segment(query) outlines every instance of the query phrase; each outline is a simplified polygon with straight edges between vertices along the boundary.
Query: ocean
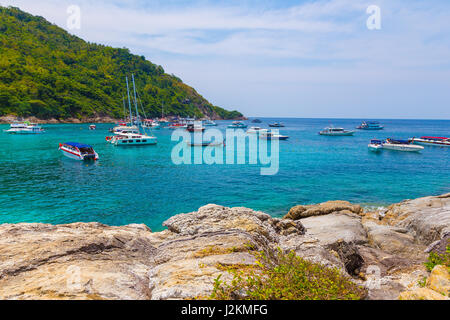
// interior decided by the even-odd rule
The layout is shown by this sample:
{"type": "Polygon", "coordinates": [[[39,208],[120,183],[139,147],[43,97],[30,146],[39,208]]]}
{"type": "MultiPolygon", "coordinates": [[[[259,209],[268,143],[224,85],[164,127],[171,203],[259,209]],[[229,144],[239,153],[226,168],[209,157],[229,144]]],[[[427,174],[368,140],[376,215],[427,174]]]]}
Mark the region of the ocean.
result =
{"type": "MultiPolygon", "coordinates": [[[[176,214],[194,211],[206,204],[212,203],[228,206],[242,206],[263,211],[278,217],[286,214],[291,207],[300,204],[312,204],[332,200],[345,200],[368,207],[381,207],[407,199],[450,192],[450,148],[426,146],[421,153],[398,152],[385,150],[378,154],[368,151],[367,145],[372,138],[393,138],[404,139],[426,135],[435,136],[450,136],[450,120],[379,120],[386,128],[380,131],[357,131],[353,137],[328,137],[318,135],[318,131],[331,124],[349,129],[355,128],[363,119],[299,119],[261,118],[263,124],[247,124],[267,128],[269,122],[282,121],[286,126],[279,131],[291,138],[280,142],[279,172],[275,175],[260,175],[261,164],[227,165],[177,165],[172,162],[171,153],[177,142],[171,141],[172,130],[164,129],[152,131],[159,138],[156,146],[118,148],[106,142],[105,137],[111,135],[108,130],[113,124],[98,124],[95,131],[88,130],[88,124],[43,125],[46,131],[43,135],[10,135],[2,132],[9,125],[0,125],[0,223],[35,222],[57,224],[76,222],[99,222],[111,225],[122,225],[134,223],[144,223],[154,231],[163,230],[162,222],[176,214]],[[63,157],[57,145],[69,141],[91,144],[99,154],[100,160],[93,164],[80,162],[63,157]]],[[[224,132],[230,121],[218,121],[218,128],[224,132]]]]}

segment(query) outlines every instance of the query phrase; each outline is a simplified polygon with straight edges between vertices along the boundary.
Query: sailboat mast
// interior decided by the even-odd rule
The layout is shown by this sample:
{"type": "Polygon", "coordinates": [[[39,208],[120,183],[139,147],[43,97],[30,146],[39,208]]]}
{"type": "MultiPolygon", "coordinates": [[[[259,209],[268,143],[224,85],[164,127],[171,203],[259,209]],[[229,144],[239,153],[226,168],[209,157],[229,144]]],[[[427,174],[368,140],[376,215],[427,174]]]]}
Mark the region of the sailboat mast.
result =
{"type": "Polygon", "coordinates": [[[137,121],[138,131],[140,131],[139,127],[140,125],[138,109],[137,102],[136,91],[134,78],[134,74],[132,74],[132,78],[134,94],[134,98],[136,113],[137,121]]]}
{"type": "Polygon", "coordinates": [[[126,107],[124,95],[122,95],[123,97],[123,105],[124,117],[125,123],[126,121],[126,107]]]}
{"type": "Polygon", "coordinates": [[[128,79],[126,75],[127,94],[128,98],[129,109],[130,115],[130,126],[133,126],[132,114],[131,109],[131,104],[129,92],[129,88],[128,79]]]}

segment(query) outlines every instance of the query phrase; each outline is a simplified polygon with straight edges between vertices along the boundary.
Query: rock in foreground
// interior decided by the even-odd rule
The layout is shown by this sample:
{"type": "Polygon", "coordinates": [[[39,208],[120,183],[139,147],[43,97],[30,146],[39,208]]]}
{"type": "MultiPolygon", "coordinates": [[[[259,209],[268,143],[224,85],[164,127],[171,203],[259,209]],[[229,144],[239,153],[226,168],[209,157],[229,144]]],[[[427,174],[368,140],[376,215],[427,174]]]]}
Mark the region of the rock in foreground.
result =
{"type": "MultiPolygon", "coordinates": [[[[225,271],[229,267],[243,267],[254,264],[255,258],[251,250],[266,251],[278,248],[294,251],[297,255],[329,267],[335,267],[358,283],[369,288],[369,299],[396,299],[403,290],[402,298],[419,297],[419,293],[410,293],[420,289],[418,283],[427,273],[423,266],[425,255],[424,250],[441,250],[448,236],[449,195],[414,200],[392,206],[384,217],[375,213],[363,213],[360,207],[344,202],[336,202],[292,210],[285,219],[273,218],[264,213],[245,208],[228,208],[216,205],[207,205],[192,213],[176,215],[165,222],[167,230],[155,233],[143,225],[112,227],[96,223],[78,223],[54,226],[43,224],[0,224],[0,299],[186,299],[209,296],[213,287],[213,280],[222,274],[222,280],[231,278],[225,271]],[[433,219],[437,216],[441,219],[437,222],[433,219]]],[[[448,286],[441,271],[429,279],[429,287],[447,291],[448,286]]],[[[433,298],[436,294],[421,290],[420,294],[433,298]]]]}

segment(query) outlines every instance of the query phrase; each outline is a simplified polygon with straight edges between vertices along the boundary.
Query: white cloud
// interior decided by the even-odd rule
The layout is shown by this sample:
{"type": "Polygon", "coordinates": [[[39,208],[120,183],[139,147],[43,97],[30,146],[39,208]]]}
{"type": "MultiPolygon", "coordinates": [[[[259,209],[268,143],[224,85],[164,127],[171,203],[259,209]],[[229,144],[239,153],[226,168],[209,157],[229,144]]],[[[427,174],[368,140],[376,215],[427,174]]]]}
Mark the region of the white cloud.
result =
{"type": "Polygon", "coordinates": [[[82,8],[82,29],[75,34],[89,41],[130,48],[132,52],[144,55],[152,61],[163,65],[167,71],[178,75],[214,103],[227,107],[235,107],[249,114],[274,115],[278,112],[295,116],[313,116],[329,112],[332,117],[334,105],[339,105],[347,116],[366,113],[368,117],[376,110],[382,110],[393,115],[393,104],[399,112],[416,110],[419,118],[425,97],[434,102],[427,109],[426,117],[450,116],[447,106],[450,100],[450,91],[444,87],[450,78],[450,65],[448,61],[450,54],[450,7],[446,1],[432,0],[425,2],[406,0],[391,1],[383,0],[375,1],[382,8],[382,30],[368,32],[365,21],[368,17],[365,10],[370,3],[363,0],[326,0],[304,2],[295,6],[280,8],[201,4],[185,6],[143,6],[141,1],[121,1],[120,5],[107,1],[67,1],[45,0],[37,2],[30,0],[14,0],[0,3],[16,5],[34,14],[39,14],[63,27],[66,27],[67,5],[77,2],[82,8]],[[316,108],[298,109],[299,101],[307,101],[316,108]],[[375,92],[383,97],[367,99],[369,92],[375,92]],[[274,110],[275,101],[284,101],[274,110]],[[373,101],[383,101],[382,108],[373,101]],[[354,101],[366,103],[356,105],[354,101]]]}

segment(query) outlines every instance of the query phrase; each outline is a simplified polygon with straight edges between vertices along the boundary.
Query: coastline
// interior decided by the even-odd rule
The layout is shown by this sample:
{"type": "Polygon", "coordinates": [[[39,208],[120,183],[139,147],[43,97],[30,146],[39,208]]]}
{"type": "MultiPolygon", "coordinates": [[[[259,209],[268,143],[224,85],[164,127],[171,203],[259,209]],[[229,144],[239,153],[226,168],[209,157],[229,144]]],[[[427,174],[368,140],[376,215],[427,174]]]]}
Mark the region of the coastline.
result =
{"type": "MultiPolygon", "coordinates": [[[[82,124],[95,123],[93,124],[100,123],[116,123],[124,120],[122,119],[117,119],[107,116],[87,118],[83,119],[73,118],[69,118],[61,120],[57,119],[40,119],[33,116],[29,117],[20,117],[21,121],[27,121],[32,123],[43,124],[82,124]]],[[[17,120],[19,117],[11,115],[5,116],[0,116],[0,124],[9,124],[17,120]]],[[[249,120],[245,117],[237,117],[239,118],[227,119],[221,119],[219,118],[211,120],[249,120]]]]}
{"type": "Polygon", "coordinates": [[[242,268],[253,265],[255,260],[252,250],[272,251],[280,248],[286,251],[294,251],[297,256],[328,267],[337,268],[344,275],[368,291],[367,299],[379,300],[394,299],[449,299],[439,293],[440,287],[419,287],[419,282],[430,275],[423,265],[429,252],[440,252],[450,241],[450,194],[403,201],[392,205],[382,212],[364,212],[361,206],[344,201],[330,201],[320,204],[295,206],[282,218],[274,218],[263,212],[242,207],[230,208],[211,204],[201,207],[197,211],[173,216],[163,223],[167,230],[153,233],[147,226],[135,224],[113,227],[98,223],[75,223],[63,225],[53,225],[37,223],[0,224],[0,299],[193,299],[210,296],[214,279],[221,275],[225,281],[231,277],[225,270],[230,267],[242,268]],[[370,272],[374,267],[378,272],[378,285],[374,287],[370,272]]]}

